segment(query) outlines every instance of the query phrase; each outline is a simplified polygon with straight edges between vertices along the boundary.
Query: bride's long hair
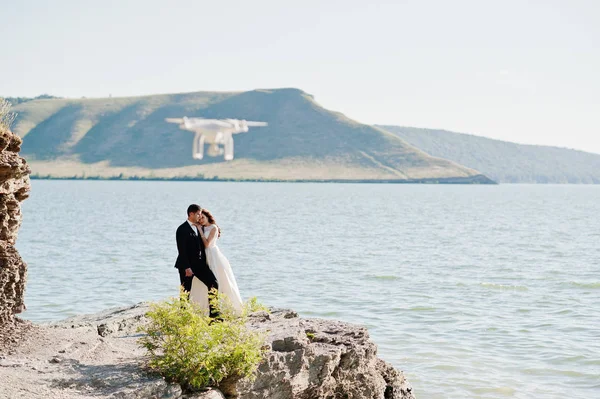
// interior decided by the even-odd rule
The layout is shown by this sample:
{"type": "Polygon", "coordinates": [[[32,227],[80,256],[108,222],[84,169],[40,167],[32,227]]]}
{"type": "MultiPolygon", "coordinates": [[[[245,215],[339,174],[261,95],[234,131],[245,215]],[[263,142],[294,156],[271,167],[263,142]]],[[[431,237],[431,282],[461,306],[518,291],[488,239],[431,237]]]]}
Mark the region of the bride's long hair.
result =
{"type": "Polygon", "coordinates": [[[214,216],[206,209],[202,209],[202,214],[204,214],[210,224],[214,224],[217,228],[218,234],[218,238],[220,238],[221,234],[221,230],[219,226],[216,223],[214,216]]]}

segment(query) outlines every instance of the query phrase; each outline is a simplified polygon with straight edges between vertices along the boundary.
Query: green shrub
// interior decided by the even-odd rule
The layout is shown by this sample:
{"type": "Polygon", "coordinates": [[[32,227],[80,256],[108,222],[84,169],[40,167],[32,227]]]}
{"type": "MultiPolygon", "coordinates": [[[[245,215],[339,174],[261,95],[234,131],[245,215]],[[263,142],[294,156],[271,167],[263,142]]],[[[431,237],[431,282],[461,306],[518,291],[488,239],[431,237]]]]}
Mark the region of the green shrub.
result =
{"type": "Polygon", "coordinates": [[[196,304],[190,301],[186,293],[181,293],[180,298],[175,298],[159,303],[152,304],[147,316],[150,322],[139,329],[147,335],[139,339],[139,344],[148,350],[150,368],[157,371],[169,381],[179,383],[185,390],[196,390],[209,386],[217,386],[224,377],[244,378],[252,378],[265,352],[264,345],[264,333],[250,329],[246,326],[247,316],[258,303],[255,299],[246,303],[241,317],[236,317],[228,301],[212,291],[210,300],[213,305],[219,309],[219,319],[212,319],[196,304]]]}
{"type": "Polygon", "coordinates": [[[253,297],[249,299],[248,300],[245,304],[244,310],[246,311],[246,314],[248,314],[259,311],[265,311],[270,313],[268,308],[259,302],[256,297],[253,297]]]}

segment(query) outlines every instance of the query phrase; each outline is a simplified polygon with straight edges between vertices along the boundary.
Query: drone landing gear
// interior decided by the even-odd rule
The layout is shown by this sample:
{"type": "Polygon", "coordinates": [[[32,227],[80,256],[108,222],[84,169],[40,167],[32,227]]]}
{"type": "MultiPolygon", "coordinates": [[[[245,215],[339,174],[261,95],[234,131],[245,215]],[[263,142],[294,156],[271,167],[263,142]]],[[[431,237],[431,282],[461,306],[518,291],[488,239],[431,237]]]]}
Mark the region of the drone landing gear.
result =
{"type": "Polygon", "coordinates": [[[226,134],[223,141],[224,149],[224,160],[228,161],[233,159],[234,155],[234,142],[232,134],[226,134]]]}
{"type": "Polygon", "coordinates": [[[199,160],[203,159],[204,151],[204,143],[205,139],[203,134],[199,132],[197,132],[194,138],[193,143],[193,158],[199,160]]]}

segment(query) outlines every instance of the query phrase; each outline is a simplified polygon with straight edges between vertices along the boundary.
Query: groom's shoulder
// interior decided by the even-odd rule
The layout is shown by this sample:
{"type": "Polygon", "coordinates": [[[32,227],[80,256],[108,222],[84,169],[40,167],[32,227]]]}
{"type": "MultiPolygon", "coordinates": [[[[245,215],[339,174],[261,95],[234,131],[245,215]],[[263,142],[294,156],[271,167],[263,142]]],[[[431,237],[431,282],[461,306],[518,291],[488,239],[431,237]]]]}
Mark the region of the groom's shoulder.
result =
{"type": "Polygon", "coordinates": [[[185,221],[177,228],[177,232],[178,231],[185,228],[187,223],[187,221],[185,221]]]}

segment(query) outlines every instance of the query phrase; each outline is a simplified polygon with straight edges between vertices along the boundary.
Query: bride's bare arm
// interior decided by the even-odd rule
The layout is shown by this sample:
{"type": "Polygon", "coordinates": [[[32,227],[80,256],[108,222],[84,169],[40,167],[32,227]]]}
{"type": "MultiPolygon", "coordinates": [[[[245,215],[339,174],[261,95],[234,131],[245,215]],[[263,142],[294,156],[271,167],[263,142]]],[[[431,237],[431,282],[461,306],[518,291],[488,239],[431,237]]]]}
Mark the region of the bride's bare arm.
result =
{"type": "Polygon", "coordinates": [[[209,247],[217,238],[218,228],[217,226],[212,225],[213,227],[210,232],[208,238],[205,237],[204,234],[199,234],[199,235],[203,242],[205,247],[209,247]]]}

